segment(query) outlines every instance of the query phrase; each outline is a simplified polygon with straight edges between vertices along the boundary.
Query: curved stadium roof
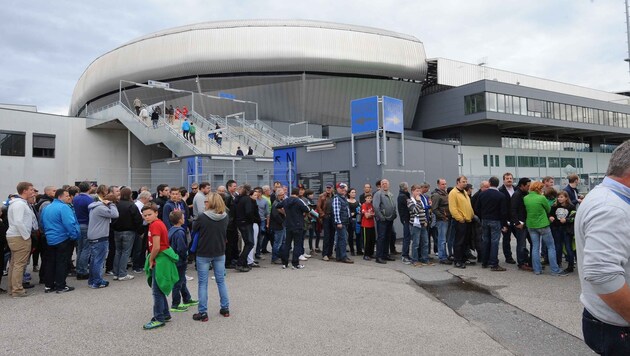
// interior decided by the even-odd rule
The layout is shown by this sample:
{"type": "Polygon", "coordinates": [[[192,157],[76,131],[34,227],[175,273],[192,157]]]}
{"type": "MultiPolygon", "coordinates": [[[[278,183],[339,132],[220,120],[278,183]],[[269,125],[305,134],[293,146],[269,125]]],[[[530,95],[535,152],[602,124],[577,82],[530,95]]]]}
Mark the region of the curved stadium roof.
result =
{"type": "Polygon", "coordinates": [[[80,107],[98,97],[118,90],[120,80],[143,82],[150,80],[164,80],[193,76],[241,74],[248,73],[314,72],[410,79],[419,81],[424,80],[427,70],[426,57],[423,44],[415,37],[374,28],[315,21],[293,20],[251,20],[239,21],[208,22],[174,28],[147,35],[129,42],[95,59],[85,70],[75,86],[70,107],[70,115],[76,115],[80,107]]]}

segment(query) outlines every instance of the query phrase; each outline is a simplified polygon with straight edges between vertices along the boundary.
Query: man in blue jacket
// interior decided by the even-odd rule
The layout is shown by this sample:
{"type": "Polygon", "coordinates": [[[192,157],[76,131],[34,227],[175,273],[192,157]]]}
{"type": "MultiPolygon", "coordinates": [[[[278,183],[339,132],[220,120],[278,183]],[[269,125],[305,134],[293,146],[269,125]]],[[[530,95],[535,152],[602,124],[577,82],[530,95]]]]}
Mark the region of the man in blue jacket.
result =
{"type": "Polygon", "coordinates": [[[68,204],[71,200],[68,191],[64,189],[57,189],[55,193],[55,199],[42,213],[41,219],[47,242],[48,247],[45,251],[46,255],[46,270],[49,272],[44,275],[45,279],[45,293],[49,293],[55,291],[61,293],[72,291],[74,288],[66,284],[66,280],[69,255],[73,247],[73,241],[80,237],[80,227],[78,223],[74,212],[68,204]]]}

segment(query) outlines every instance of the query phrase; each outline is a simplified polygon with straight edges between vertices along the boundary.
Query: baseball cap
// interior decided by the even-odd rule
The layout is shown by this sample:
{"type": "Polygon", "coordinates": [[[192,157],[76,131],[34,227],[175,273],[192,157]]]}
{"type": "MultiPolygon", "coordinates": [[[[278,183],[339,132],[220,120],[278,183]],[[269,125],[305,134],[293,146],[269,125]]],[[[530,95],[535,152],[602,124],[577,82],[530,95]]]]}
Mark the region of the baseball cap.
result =
{"type": "Polygon", "coordinates": [[[339,188],[337,189],[341,188],[346,189],[347,187],[347,185],[345,183],[341,182],[340,182],[336,184],[336,188],[339,188]]]}
{"type": "Polygon", "coordinates": [[[326,186],[326,188],[332,188],[333,186],[333,184],[331,183],[327,183],[326,186]]]}

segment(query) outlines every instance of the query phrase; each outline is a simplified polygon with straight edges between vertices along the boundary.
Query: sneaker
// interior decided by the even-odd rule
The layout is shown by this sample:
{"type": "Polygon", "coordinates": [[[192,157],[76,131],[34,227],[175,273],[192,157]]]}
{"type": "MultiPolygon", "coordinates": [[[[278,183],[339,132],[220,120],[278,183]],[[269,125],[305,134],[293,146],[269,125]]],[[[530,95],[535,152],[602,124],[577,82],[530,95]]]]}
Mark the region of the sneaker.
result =
{"type": "Polygon", "coordinates": [[[44,293],[51,293],[55,291],[53,288],[45,287],[44,289],[44,293]]]}
{"type": "Polygon", "coordinates": [[[139,274],[143,272],[143,269],[134,269],[133,272],[137,274],[139,274]]]}
{"type": "Polygon", "coordinates": [[[191,299],[190,301],[186,302],[185,301],[182,305],[181,303],[180,306],[183,305],[186,307],[194,306],[199,304],[199,302],[200,301],[191,299]]]}
{"type": "Polygon", "coordinates": [[[98,289],[105,288],[109,286],[109,282],[108,281],[104,281],[99,284],[93,284],[88,286],[93,289],[98,289]]]}
{"type": "Polygon", "coordinates": [[[288,265],[284,265],[284,264],[280,267],[283,269],[287,269],[288,267],[288,265]]]}
{"type": "Polygon", "coordinates": [[[135,278],[133,275],[127,275],[123,277],[119,277],[118,280],[120,281],[124,281],[131,280],[135,278]]]}
{"type": "Polygon", "coordinates": [[[241,266],[237,267],[237,269],[239,272],[249,272],[251,269],[251,267],[247,266],[241,266]]]}
{"type": "Polygon", "coordinates": [[[114,275],[113,271],[107,271],[106,270],[105,275],[109,275],[113,276],[114,275]]]}
{"type": "Polygon", "coordinates": [[[253,263],[248,265],[251,268],[259,268],[260,266],[260,264],[254,261],[253,263]]]}
{"type": "Polygon", "coordinates": [[[169,310],[171,311],[169,312],[184,312],[188,311],[188,307],[183,304],[179,304],[181,305],[171,307],[169,310]]]}
{"type": "Polygon", "coordinates": [[[155,320],[153,320],[143,325],[143,329],[146,330],[148,330],[158,328],[164,326],[165,324],[166,323],[155,320]]]}
{"type": "Polygon", "coordinates": [[[112,278],[113,280],[117,280],[120,278],[117,276],[113,276],[112,278]]]}
{"type": "Polygon", "coordinates": [[[490,268],[491,271],[500,272],[505,271],[507,270],[503,267],[496,265],[498,266],[494,266],[490,268]]]}
{"type": "Polygon", "coordinates": [[[12,294],[13,299],[14,298],[18,298],[27,297],[33,294],[34,293],[30,293],[25,292],[18,294],[12,294]]]}
{"type": "Polygon", "coordinates": [[[220,314],[224,317],[228,317],[230,316],[229,309],[225,308],[221,308],[220,310],[220,314]]]}
{"type": "Polygon", "coordinates": [[[531,272],[532,270],[533,272],[533,268],[528,265],[524,264],[519,266],[518,265],[518,269],[525,271],[531,272]]]}
{"type": "Polygon", "coordinates": [[[305,265],[299,264],[291,267],[293,268],[291,269],[301,269],[305,268],[305,265]]]}
{"type": "Polygon", "coordinates": [[[440,260],[439,263],[445,265],[452,265],[453,263],[454,262],[448,259],[443,259],[445,260],[440,260]]]}
{"type": "Polygon", "coordinates": [[[402,257],[402,263],[406,265],[410,265],[412,262],[411,260],[405,257],[402,257]]]}
{"type": "Polygon", "coordinates": [[[553,276],[565,277],[569,275],[569,273],[563,270],[561,272],[557,273],[552,273],[553,276]]]}
{"type": "Polygon", "coordinates": [[[300,261],[306,261],[307,259],[308,258],[303,255],[300,255],[299,258],[300,261]]]}
{"type": "Polygon", "coordinates": [[[370,257],[365,255],[363,256],[363,260],[368,261],[370,261],[370,257]]]}
{"type": "Polygon", "coordinates": [[[191,281],[195,278],[187,275],[185,277],[187,281],[191,281]]]}
{"type": "Polygon", "coordinates": [[[321,259],[324,261],[329,261],[330,260],[328,256],[325,256],[321,259]]]}
{"type": "Polygon", "coordinates": [[[453,265],[457,268],[464,269],[466,268],[466,264],[464,263],[457,262],[453,265]]]}
{"type": "Polygon", "coordinates": [[[208,316],[206,312],[202,312],[204,313],[197,313],[193,314],[192,318],[196,321],[207,322],[208,320],[208,316]]]}
{"type": "Polygon", "coordinates": [[[348,264],[352,264],[355,262],[351,259],[346,257],[345,259],[340,261],[340,262],[348,264]]]}
{"type": "Polygon", "coordinates": [[[423,265],[422,263],[418,262],[414,262],[413,265],[415,267],[422,267],[423,265]]]}
{"type": "Polygon", "coordinates": [[[429,261],[425,262],[421,262],[422,266],[432,266],[436,265],[432,262],[429,261]]]}
{"type": "Polygon", "coordinates": [[[565,272],[570,273],[574,272],[574,267],[570,267],[572,266],[569,267],[564,270],[565,272]]]}
{"type": "Polygon", "coordinates": [[[65,286],[64,288],[56,290],[56,293],[64,293],[73,291],[76,288],[69,286],[65,286]]]}
{"type": "Polygon", "coordinates": [[[313,256],[309,254],[304,254],[302,255],[306,258],[310,258],[313,256]]]}
{"type": "Polygon", "coordinates": [[[516,264],[517,262],[512,258],[508,259],[507,258],[505,262],[508,264],[516,264]]]}
{"type": "Polygon", "coordinates": [[[77,274],[76,277],[77,280],[88,280],[89,278],[89,274],[77,274]]]}

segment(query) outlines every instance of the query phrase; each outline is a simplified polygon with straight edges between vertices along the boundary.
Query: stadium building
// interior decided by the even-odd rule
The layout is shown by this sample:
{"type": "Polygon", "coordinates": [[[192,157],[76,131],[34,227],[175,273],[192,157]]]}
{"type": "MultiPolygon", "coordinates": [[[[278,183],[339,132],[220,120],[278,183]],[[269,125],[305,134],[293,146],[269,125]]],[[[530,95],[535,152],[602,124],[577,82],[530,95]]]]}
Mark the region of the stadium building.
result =
{"type": "MultiPolygon", "coordinates": [[[[413,36],[367,27],[313,21],[257,20],[202,23],[165,30],[133,40],[96,58],[79,78],[72,96],[68,117],[38,113],[34,107],[7,105],[0,107],[0,162],[8,169],[1,190],[10,192],[17,181],[25,179],[42,184],[60,184],[88,179],[109,184],[124,182],[133,187],[164,181],[182,185],[201,178],[217,181],[233,177],[256,184],[273,180],[273,148],[314,145],[323,140],[350,137],[350,101],[371,96],[389,96],[404,101],[403,120],[406,137],[438,145],[455,145],[457,153],[446,163],[475,181],[509,171],[517,177],[555,176],[559,185],[568,173],[580,173],[585,190],[603,178],[611,150],[630,136],[630,105],[626,96],[441,58],[426,59],[423,43],[413,36]],[[188,111],[188,118],[197,128],[196,145],[183,138],[180,127],[183,116],[176,112],[172,124],[166,114],[170,106],[188,111]],[[136,98],[151,112],[157,109],[161,113],[157,130],[136,114],[136,98]],[[238,146],[245,152],[252,147],[252,157],[234,157],[238,146]]],[[[432,167],[405,167],[409,171],[431,171],[432,167]]],[[[349,149],[335,154],[352,155],[349,149]]]]}

